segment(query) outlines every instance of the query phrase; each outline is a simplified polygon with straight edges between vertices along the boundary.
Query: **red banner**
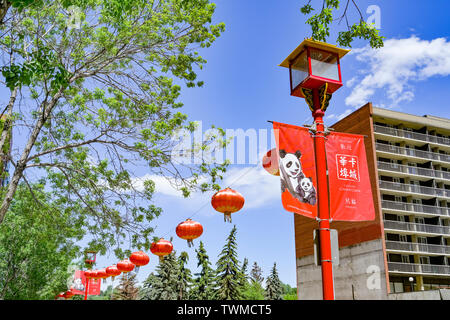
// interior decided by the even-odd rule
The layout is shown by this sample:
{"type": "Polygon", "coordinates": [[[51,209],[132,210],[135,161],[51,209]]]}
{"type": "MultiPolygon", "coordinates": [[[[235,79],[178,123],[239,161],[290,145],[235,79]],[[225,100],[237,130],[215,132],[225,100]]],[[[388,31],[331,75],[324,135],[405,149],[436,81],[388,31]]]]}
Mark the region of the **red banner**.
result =
{"type": "Polygon", "coordinates": [[[375,212],[364,144],[364,137],[360,135],[333,132],[327,136],[326,145],[327,160],[329,183],[330,211],[330,216],[333,220],[350,221],[361,221],[374,220],[375,216],[375,212]]]}
{"type": "Polygon", "coordinates": [[[279,164],[283,207],[290,212],[313,218],[317,217],[317,185],[315,161],[315,156],[313,139],[307,128],[273,122],[273,126],[277,142],[277,151],[279,158],[279,164]]]}
{"type": "MultiPolygon", "coordinates": [[[[85,294],[86,278],[85,279],[84,271],[78,270],[76,270],[74,274],[72,283],[70,287],[71,288],[73,293],[77,295],[83,295],[85,294]]],[[[101,284],[101,279],[88,279],[89,281],[88,295],[98,295],[100,294],[101,284]]]]}

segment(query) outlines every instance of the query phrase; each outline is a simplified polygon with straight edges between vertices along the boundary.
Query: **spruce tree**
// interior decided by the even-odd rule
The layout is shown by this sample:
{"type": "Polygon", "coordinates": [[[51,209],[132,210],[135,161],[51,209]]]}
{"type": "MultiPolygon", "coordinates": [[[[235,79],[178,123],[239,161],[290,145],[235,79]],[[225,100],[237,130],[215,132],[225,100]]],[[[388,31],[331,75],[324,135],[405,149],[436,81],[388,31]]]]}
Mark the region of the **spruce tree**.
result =
{"type": "Polygon", "coordinates": [[[252,282],[256,282],[262,285],[264,278],[262,275],[262,271],[257,262],[254,262],[252,269],[250,273],[250,279],[252,282]]]}
{"type": "Polygon", "coordinates": [[[159,284],[160,280],[154,273],[151,273],[144,282],[141,290],[140,297],[141,300],[156,300],[159,295],[159,294],[155,288],[158,288],[162,286],[159,284]]]}
{"type": "Polygon", "coordinates": [[[240,272],[240,276],[239,285],[241,289],[242,293],[241,299],[247,299],[247,298],[244,293],[248,290],[249,286],[249,280],[248,282],[249,277],[247,274],[248,259],[244,257],[244,261],[241,268],[240,272]]]}
{"type": "Polygon", "coordinates": [[[204,243],[200,241],[199,248],[195,250],[197,254],[197,267],[201,268],[199,273],[195,274],[196,277],[193,282],[193,286],[189,294],[190,299],[199,300],[211,300],[215,299],[215,282],[214,284],[215,273],[214,269],[211,267],[211,263],[204,247],[204,243]]]}
{"type": "Polygon", "coordinates": [[[126,273],[128,274],[123,274],[119,285],[114,291],[112,299],[115,300],[137,300],[139,296],[139,288],[137,287],[136,278],[136,274],[134,273],[126,273]]]}
{"type": "Polygon", "coordinates": [[[267,300],[282,300],[283,292],[282,284],[279,278],[278,273],[276,268],[276,264],[275,262],[271,272],[271,273],[267,279],[266,282],[266,289],[265,291],[267,300]]]}
{"type": "Polygon", "coordinates": [[[189,299],[189,289],[192,283],[192,279],[191,272],[186,266],[187,263],[189,259],[188,253],[183,251],[178,258],[179,271],[178,278],[178,300],[184,300],[189,299]]]}
{"type": "Polygon", "coordinates": [[[179,268],[175,251],[172,251],[172,253],[164,257],[159,263],[155,270],[157,275],[151,274],[144,283],[143,289],[144,293],[141,295],[141,299],[148,300],[176,300],[178,297],[178,282],[179,268]]]}
{"type": "Polygon", "coordinates": [[[242,299],[242,282],[241,284],[242,275],[237,257],[237,251],[236,234],[237,230],[235,225],[229,235],[217,262],[217,279],[218,289],[217,291],[218,299],[225,300],[238,300],[242,299]]]}
{"type": "Polygon", "coordinates": [[[264,280],[264,278],[262,275],[262,271],[261,269],[255,261],[250,272],[250,277],[249,275],[250,282],[244,292],[244,298],[247,300],[264,300],[265,298],[265,291],[262,284],[264,280]]]}

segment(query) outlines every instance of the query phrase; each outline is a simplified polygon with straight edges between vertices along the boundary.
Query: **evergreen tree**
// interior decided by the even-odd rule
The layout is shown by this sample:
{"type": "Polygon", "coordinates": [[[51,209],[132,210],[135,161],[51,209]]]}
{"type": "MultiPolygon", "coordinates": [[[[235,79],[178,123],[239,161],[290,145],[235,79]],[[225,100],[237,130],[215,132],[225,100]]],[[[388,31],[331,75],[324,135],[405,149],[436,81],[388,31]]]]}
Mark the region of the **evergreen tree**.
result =
{"type": "Polygon", "coordinates": [[[156,275],[150,274],[143,284],[143,292],[141,295],[141,300],[176,300],[178,297],[178,282],[179,268],[175,251],[172,251],[172,253],[164,257],[164,259],[160,260],[159,264],[156,268],[156,275]]]}
{"type": "Polygon", "coordinates": [[[181,300],[185,299],[189,299],[189,289],[192,283],[192,279],[191,272],[186,266],[187,262],[189,259],[188,253],[186,252],[181,252],[181,253],[178,259],[179,270],[178,279],[178,299],[181,300]]]}
{"type": "Polygon", "coordinates": [[[263,287],[260,283],[255,281],[251,281],[246,288],[243,293],[244,299],[247,300],[265,300],[265,291],[263,287]]]}
{"type": "Polygon", "coordinates": [[[200,241],[199,248],[195,250],[197,254],[197,267],[201,267],[200,273],[196,274],[197,278],[194,279],[192,289],[189,295],[190,299],[199,300],[211,300],[215,299],[215,282],[214,284],[215,272],[211,267],[211,263],[204,247],[203,242],[200,241]]]}
{"type": "Polygon", "coordinates": [[[243,292],[243,298],[246,300],[265,300],[265,291],[262,286],[262,282],[264,279],[261,274],[262,274],[261,269],[255,261],[249,276],[246,275],[247,282],[243,292]]]}
{"type": "Polygon", "coordinates": [[[144,282],[141,290],[140,299],[143,300],[156,300],[158,296],[158,292],[154,289],[157,287],[161,287],[161,284],[159,284],[160,280],[159,276],[158,278],[154,273],[151,273],[144,282]]]}
{"type": "Polygon", "coordinates": [[[256,282],[262,285],[264,278],[262,275],[262,271],[260,267],[258,266],[257,262],[254,262],[252,269],[250,273],[250,279],[252,282],[256,282]]]}
{"type": "Polygon", "coordinates": [[[139,288],[137,287],[136,278],[136,274],[132,273],[132,274],[127,273],[129,274],[124,274],[121,279],[120,284],[113,294],[113,300],[137,300],[139,296],[139,288]]]}
{"type": "Polygon", "coordinates": [[[271,273],[267,279],[266,284],[266,289],[265,291],[267,300],[281,300],[283,295],[283,289],[281,281],[280,281],[276,267],[276,263],[275,262],[271,272],[271,273]]]}
{"type": "Polygon", "coordinates": [[[249,277],[247,274],[248,259],[244,257],[244,261],[241,268],[240,277],[239,283],[242,291],[242,299],[247,300],[247,296],[246,298],[245,293],[248,289],[249,287],[249,280],[248,282],[249,277]]]}
{"type": "Polygon", "coordinates": [[[239,267],[239,263],[237,257],[237,251],[236,234],[237,230],[235,225],[229,235],[217,262],[217,279],[218,289],[217,291],[218,299],[225,300],[238,300],[242,299],[242,285],[241,281],[242,277],[242,273],[239,267]]]}

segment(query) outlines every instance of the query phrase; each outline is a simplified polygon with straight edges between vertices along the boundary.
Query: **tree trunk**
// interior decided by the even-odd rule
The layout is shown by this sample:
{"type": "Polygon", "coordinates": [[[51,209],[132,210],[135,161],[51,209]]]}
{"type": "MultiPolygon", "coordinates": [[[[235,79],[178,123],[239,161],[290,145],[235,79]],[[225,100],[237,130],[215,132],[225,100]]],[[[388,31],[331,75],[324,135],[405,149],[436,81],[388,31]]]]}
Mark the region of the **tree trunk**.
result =
{"type": "Polygon", "coordinates": [[[26,166],[27,161],[31,151],[43,126],[50,115],[54,107],[58,101],[62,94],[64,88],[61,88],[53,97],[49,103],[43,102],[40,108],[42,111],[42,116],[40,116],[31,134],[24,150],[23,151],[21,156],[15,167],[15,171],[9,184],[4,198],[0,207],[0,224],[2,223],[5,216],[13,199],[15,193],[26,166]]]}

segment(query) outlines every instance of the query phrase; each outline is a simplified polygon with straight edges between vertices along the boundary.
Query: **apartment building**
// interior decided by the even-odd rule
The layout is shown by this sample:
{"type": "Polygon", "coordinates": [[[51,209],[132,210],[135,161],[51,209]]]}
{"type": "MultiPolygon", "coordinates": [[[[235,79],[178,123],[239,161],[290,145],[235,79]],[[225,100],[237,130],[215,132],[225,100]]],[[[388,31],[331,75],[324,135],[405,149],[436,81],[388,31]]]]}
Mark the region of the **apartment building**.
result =
{"type": "MultiPolygon", "coordinates": [[[[365,144],[376,213],[376,220],[367,222],[332,222],[331,227],[339,232],[340,262],[338,266],[334,266],[335,294],[337,299],[385,299],[389,293],[416,291],[444,288],[450,288],[450,120],[427,115],[423,116],[414,115],[374,107],[369,103],[344,118],[332,126],[336,131],[366,135],[365,144]]],[[[312,240],[309,234],[317,227],[317,223],[295,214],[296,251],[297,259],[297,276],[300,299],[321,299],[321,284],[320,267],[315,266],[310,247],[312,240]]]]}

